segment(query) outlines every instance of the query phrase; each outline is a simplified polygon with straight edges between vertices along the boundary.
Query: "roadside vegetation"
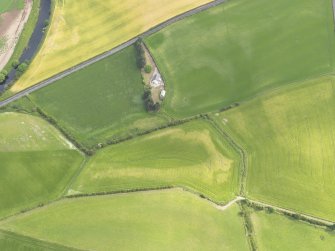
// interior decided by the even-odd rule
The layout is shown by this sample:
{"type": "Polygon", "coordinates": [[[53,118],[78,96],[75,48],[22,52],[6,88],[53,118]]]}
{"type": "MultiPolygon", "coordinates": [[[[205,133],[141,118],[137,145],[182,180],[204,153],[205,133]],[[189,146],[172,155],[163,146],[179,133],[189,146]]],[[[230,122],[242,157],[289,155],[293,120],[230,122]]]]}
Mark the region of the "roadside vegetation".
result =
{"type": "Polygon", "coordinates": [[[52,199],[54,199],[62,193],[77,168],[79,168],[83,160],[83,156],[68,143],[57,130],[41,119],[33,116],[15,113],[0,113],[0,170],[1,174],[0,179],[0,218],[40,205],[52,199]]]}
{"type": "Polygon", "coordinates": [[[36,238],[88,250],[117,250],[235,250],[248,251],[248,246],[243,227],[242,219],[238,215],[238,207],[234,206],[224,211],[220,211],[205,201],[194,195],[177,190],[167,190],[169,191],[135,193],[118,196],[103,196],[65,200],[56,203],[26,215],[19,216],[1,225],[2,228],[36,238]]]}
{"type": "Polygon", "coordinates": [[[220,123],[223,129],[229,132],[232,137],[245,149],[248,155],[247,196],[253,199],[258,200],[330,220],[335,220],[335,213],[334,202],[335,196],[333,178],[333,159],[335,135],[333,126],[335,122],[333,108],[335,104],[334,90],[334,78],[330,76],[300,83],[255,99],[236,108],[215,116],[216,120],[220,123]]]}
{"type": "Polygon", "coordinates": [[[280,87],[294,81],[330,72],[334,69],[333,63],[335,43],[332,7],[329,1],[306,0],[303,5],[298,1],[285,0],[277,1],[259,0],[255,1],[243,0],[233,0],[220,5],[176,23],[145,39],[145,41],[153,55],[161,72],[165,77],[168,95],[163,108],[172,115],[182,117],[217,110],[255,95],[266,90],[280,87]]]}

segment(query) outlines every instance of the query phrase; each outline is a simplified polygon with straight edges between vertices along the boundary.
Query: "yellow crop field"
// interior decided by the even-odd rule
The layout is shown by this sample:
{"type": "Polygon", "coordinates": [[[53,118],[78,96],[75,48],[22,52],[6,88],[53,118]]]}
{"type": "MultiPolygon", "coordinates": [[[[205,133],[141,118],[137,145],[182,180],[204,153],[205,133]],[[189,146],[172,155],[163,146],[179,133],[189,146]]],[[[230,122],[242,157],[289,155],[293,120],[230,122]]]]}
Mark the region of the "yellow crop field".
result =
{"type": "Polygon", "coordinates": [[[40,50],[27,71],[9,91],[15,93],[22,90],[94,56],[110,49],[130,39],[156,25],[176,15],[180,14],[203,4],[210,2],[209,0],[116,0],[94,1],[90,0],[74,1],[59,0],[55,2],[55,7],[50,28],[43,44],[40,50]]]}

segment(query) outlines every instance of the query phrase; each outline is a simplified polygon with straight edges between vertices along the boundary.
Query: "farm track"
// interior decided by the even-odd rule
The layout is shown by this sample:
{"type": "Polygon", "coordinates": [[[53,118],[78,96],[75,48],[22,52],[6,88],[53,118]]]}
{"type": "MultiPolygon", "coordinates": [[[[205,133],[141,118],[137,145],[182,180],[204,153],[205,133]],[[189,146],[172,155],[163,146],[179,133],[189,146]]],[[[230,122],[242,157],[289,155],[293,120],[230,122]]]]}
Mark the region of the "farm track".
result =
{"type": "Polygon", "coordinates": [[[172,24],[191,16],[209,9],[217,6],[227,1],[228,0],[215,0],[211,2],[198,7],[171,18],[156,26],[139,35],[108,51],[90,59],[79,64],[55,75],[22,91],[17,93],[10,97],[0,102],[0,107],[5,106],[27,95],[51,84],[67,76],[84,68],[116,53],[132,45],[136,42],[139,37],[144,37],[149,36],[159,31],[172,24]]]}

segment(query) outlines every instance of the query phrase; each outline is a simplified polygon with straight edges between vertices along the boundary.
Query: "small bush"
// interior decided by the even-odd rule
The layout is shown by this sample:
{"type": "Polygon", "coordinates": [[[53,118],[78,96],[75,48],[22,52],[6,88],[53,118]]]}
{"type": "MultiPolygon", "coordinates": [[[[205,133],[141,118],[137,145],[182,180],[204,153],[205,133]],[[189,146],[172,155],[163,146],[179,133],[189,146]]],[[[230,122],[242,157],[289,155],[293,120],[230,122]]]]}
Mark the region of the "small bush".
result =
{"type": "Polygon", "coordinates": [[[21,63],[17,68],[18,71],[22,73],[26,71],[28,67],[28,64],[24,62],[25,63],[21,63]]]}
{"type": "Polygon", "coordinates": [[[3,73],[0,73],[0,83],[3,83],[5,81],[6,77],[3,73]]]}
{"type": "Polygon", "coordinates": [[[8,71],[4,70],[3,69],[0,73],[6,76],[8,76],[8,71]]]}
{"type": "Polygon", "coordinates": [[[145,73],[149,74],[149,72],[150,74],[152,70],[152,66],[150,65],[146,65],[144,68],[145,73]]]}
{"type": "Polygon", "coordinates": [[[20,63],[18,60],[13,60],[12,62],[12,66],[13,68],[17,68],[20,63]]]}

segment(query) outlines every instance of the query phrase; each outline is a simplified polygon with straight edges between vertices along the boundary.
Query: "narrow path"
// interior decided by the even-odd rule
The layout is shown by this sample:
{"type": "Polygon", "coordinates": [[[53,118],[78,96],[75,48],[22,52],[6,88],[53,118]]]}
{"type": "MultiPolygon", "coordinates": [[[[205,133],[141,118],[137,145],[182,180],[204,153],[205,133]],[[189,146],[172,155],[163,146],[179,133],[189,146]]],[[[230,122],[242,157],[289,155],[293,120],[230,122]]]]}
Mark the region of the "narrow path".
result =
{"type": "Polygon", "coordinates": [[[230,207],[234,204],[239,201],[245,200],[245,198],[240,196],[237,196],[235,199],[229,202],[225,205],[224,206],[218,205],[216,203],[216,208],[221,211],[224,211],[230,207]]]}
{"type": "Polygon", "coordinates": [[[157,32],[170,25],[188,17],[217,6],[227,1],[228,0],[214,0],[214,1],[198,7],[176,16],[154,27],[134,38],[108,51],[90,59],[64,71],[57,74],[22,91],[17,93],[5,100],[0,102],[0,107],[7,105],[12,102],[17,100],[24,96],[29,94],[53,83],[67,76],[101,60],[114,54],[124,49],[129,46],[133,45],[139,37],[144,37],[149,36],[157,32]]]}

